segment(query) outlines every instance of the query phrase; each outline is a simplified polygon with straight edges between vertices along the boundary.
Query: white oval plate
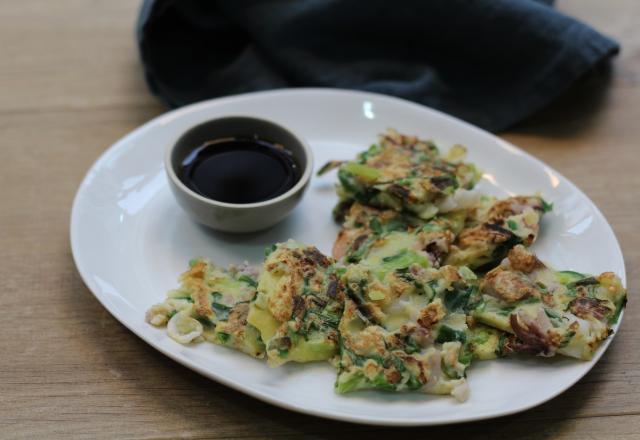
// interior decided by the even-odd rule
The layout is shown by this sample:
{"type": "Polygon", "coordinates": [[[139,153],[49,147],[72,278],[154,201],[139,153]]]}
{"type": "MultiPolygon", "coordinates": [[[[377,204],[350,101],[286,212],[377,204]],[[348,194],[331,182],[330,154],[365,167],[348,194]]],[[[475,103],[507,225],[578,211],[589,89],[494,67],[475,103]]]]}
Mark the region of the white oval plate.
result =
{"type": "Polygon", "coordinates": [[[485,173],[478,190],[499,196],[541,191],[554,205],[554,211],[544,217],[541,236],[533,247],[539,257],[555,267],[590,273],[612,270],[626,282],[622,252],[608,223],[592,202],[566,178],[521,150],[480,129],[441,113],[404,100],[374,94],[328,89],[291,89],[248,94],[203,102],[166,113],[135,130],[108,149],[89,170],[76,195],[71,216],[71,246],[77,267],[88,288],[117,319],[149,344],[171,358],[208,377],[267,402],[296,411],[346,421],[385,425],[427,425],[469,421],[510,414],[541,404],[569,388],[593,367],[612,339],[604,343],[590,363],[567,359],[498,360],[475,363],[469,371],[471,395],[466,403],[457,403],[451,397],[365,392],[342,396],[333,393],[335,373],[329,364],[291,365],[276,369],[240,353],[208,343],[182,347],[167,336],[165,331],[144,323],[145,309],[164,299],[166,291],[176,286],[178,277],[192,256],[205,256],[222,265],[245,260],[260,264],[265,246],[291,238],[318,246],[320,250],[328,254],[338,229],[329,214],[336,200],[333,187],[336,174],[314,178],[303,200],[290,217],[269,231],[248,235],[230,235],[213,232],[192,222],[173,200],[163,169],[163,149],[187,129],[207,119],[231,115],[264,117],[289,128],[310,142],[318,167],[329,159],[347,159],[377,140],[376,135],[391,126],[402,132],[434,139],[445,150],[457,142],[469,147],[469,156],[485,173]]]}

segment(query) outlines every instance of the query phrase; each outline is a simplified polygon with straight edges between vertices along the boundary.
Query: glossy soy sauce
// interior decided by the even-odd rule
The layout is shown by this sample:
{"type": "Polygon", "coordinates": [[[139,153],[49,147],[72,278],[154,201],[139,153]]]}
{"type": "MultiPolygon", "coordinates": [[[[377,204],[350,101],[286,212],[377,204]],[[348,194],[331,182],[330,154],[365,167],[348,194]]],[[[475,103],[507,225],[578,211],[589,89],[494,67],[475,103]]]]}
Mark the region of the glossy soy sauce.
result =
{"type": "Polygon", "coordinates": [[[209,141],[194,149],[182,162],[181,179],[189,188],[205,197],[218,201],[237,204],[253,203],[272,199],[291,189],[300,178],[300,170],[290,151],[277,144],[256,138],[233,137],[209,141]]]}

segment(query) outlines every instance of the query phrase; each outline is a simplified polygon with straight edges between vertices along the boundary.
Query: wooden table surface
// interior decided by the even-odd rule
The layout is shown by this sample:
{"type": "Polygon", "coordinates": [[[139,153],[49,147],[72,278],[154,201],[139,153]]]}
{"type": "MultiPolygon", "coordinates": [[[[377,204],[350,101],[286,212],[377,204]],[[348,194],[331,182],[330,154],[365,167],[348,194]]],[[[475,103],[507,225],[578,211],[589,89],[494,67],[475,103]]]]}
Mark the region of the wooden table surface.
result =
{"type": "Polygon", "coordinates": [[[585,378],[559,397],[532,410],[496,420],[447,427],[400,430],[334,422],[277,409],[204,378],[161,355],[117,322],[87,290],[75,269],[69,245],[68,226],[72,198],[87,169],[108,146],[140,124],[165,111],[146,91],[132,35],[138,2],[130,0],[0,1],[0,137],[2,157],[0,164],[0,311],[0,438],[334,438],[402,436],[453,438],[549,438],[572,439],[597,438],[640,438],[640,331],[632,326],[640,317],[636,293],[640,280],[640,234],[638,230],[640,199],[640,4],[635,0],[610,1],[592,0],[559,1],[559,7],[619,39],[624,49],[611,68],[582,81],[553,105],[525,123],[501,135],[553,166],[584,190],[596,202],[612,225],[624,251],[631,297],[623,325],[606,354],[585,378]]]}

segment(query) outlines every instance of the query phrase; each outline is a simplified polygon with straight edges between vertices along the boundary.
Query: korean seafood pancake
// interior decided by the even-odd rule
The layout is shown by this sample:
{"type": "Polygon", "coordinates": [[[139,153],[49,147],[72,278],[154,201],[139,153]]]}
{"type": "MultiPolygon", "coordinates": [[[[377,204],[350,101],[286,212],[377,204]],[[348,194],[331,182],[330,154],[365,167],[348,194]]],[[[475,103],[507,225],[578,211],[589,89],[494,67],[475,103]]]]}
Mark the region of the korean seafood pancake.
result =
{"type": "Polygon", "coordinates": [[[256,296],[256,274],[246,265],[232,266],[227,270],[221,269],[202,257],[190,261],[190,268],[180,276],[180,288],[168,292],[166,301],[153,306],[146,312],[146,321],[155,326],[166,326],[169,336],[177,342],[185,344],[205,339],[214,343],[236,349],[255,357],[264,357],[265,348],[257,329],[247,323],[249,304],[256,296]]]}
{"type": "Polygon", "coordinates": [[[543,215],[553,207],[538,195],[520,195],[499,199],[471,191],[481,175],[472,164],[464,162],[466,148],[456,145],[443,155],[434,143],[388,130],[377,143],[351,161],[332,161],[319,174],[338,167],[337,190],[340,200],[332,214],[341,227],[329,258],[316,248],[291,240],[268,247],[260,271],[241,265],[223,269],[200,257],[189,262],[189,269],[180,276],[180,287],[168,292],[166,300],[149,308],[145,319],[154,326],[165,327],[173,340],[185,344],[206,340],[264,359],[273,367],[288,363],[328,362],[337,369],[335,389],[338,394],[370,389],[394,392],[413,391],[428,394],[450,395],[462,402],[470,395],[466,375],[472,362],[514,355],[549,357],[559,355],[588,361],[612,331],[628,298],[619,278],[609,271],[596,276],[570,271],[556,271],[543,263],[527,248],[538,238],[543,215]]]}
{"type": "Polygon", "coordinates": [[[615,324],[626,302],[626,292],[616,274],[608,272],[593,276],[570,271],[556,272],[545,265],[522,246],[518,245],[509,252],[508,256],[499,266],[488,272],[480,284],[479,296],[468,312],[475,320],[513,335],[504,347],[504,351],[546,356],[558,354],[585,360],[591,359],[596,349],[612,332],[611,326],[615,324]]]}
{"type": "Polygon", "coordinates": [[[337,189],[340,200],[353,200],[375,207],[410,213],[421,219],[429,219],[442,210],[451,210],[455,205],[455,193],[460,190],[472,189],[479,179],[480,174],[472,164],[462,162],[467,150],[459,145],[454,146],[446,155],[442,155],[436,145],[430,141],[421,140],[414,136],[408,136],[400,134],[394,130],[389,130],[379,137],[379,141],[367,150],[359,154],[355,160],[344,162],[329,162],[319,173],[325,172],[332,168],[339,167],[338,173],[339,183],[337,189]]]}
{"type": "Polygon", "coordinates": [[[257,287],[258,293],[255,301],[251,305],[247,322],[259,330],[261,338],[266,345],[267,357],[270,364],[276,366],[290,361],[299,362],[311,362],[331,359],[337,352],[339,340],[338,327],[344,304],[344,297],[334,260],[320,253],[315,247],[302,245],[291,240],[276,245],[271,249],[264,263],[257,287]]]}

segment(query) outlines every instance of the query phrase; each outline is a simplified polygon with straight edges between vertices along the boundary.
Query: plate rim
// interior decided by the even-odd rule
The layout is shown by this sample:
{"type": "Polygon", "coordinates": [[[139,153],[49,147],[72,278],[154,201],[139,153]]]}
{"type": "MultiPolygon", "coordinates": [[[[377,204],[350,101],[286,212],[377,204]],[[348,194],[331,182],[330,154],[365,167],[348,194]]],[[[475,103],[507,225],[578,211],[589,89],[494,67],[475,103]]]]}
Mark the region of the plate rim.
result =
{"type": "Polygon", "coordinates": [[[624,316],[624,308],[621,313],[612,335],[603,343],[601,348],[590,361],[591,366],[565,385],[560,387],[542,400],[501,411],[491,411],[470,416],[464,416],[451,420],[446,419],[438,420],[380,418],[374,419],[365,416],[349,414],[345,415],[334,411],[301,407],[226,378],[199,366],[196,362],[180,356],[138,331],[116,312],[105,296],[94,289],[94,284],[88,277],[89,272],[80,259],[80,248],[77,228],[81,199],[95,170],[132,139],[166,120],[177,119],[184,115],[211,107],[223,106],[228,103],[260,96],[291,94],[349,95],[354,98],[390,101],[400,105],[413,107],[417,110],[431,112],[437,116],[463,126],[478,135],[487,136],[503,148],[515,152],[536,163],[539,167],[550,171],[563,178],[573,192],[577,192],[584,198],[594,214],[602,220],[611,233],[616,250],[622,261],[621,281],[626,285],[626,266],[623,253],[614,229],[594,202],[576,185],[572,181],[549,165],[526,151],[488,131],[439,110],[397,97],[378,93],[338,88],[307,87],[303,88],[283,88],[232,95],[201,101],[168,111],[156,116],[118,139],[99,155],[86,172],[74,195],[69,222],[69,235],[72,257],[78,273],[86,287],[98,301],[114,318],[135,335],[164,355],[184,366],[206,377],[232,389],[280,408],[322,418],[346,422],[376,426],[432,426],[463,423],[498,418],[526,411],[552,400],[572,387],[595,367],[617,334],[624,316]]]}

